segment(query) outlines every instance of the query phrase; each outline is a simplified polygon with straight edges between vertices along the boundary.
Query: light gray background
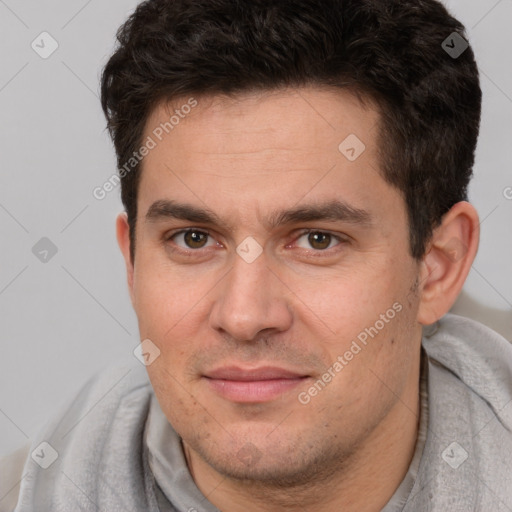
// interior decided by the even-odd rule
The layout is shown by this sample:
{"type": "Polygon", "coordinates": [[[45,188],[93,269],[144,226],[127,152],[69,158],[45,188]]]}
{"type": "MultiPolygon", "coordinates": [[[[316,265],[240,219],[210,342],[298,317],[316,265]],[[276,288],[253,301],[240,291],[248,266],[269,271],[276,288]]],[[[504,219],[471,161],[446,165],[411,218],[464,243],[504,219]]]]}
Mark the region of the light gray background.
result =
{"type": "MultiPolygon", "coordinates": [[[[108,138],[98,95],[99,73],[113,48],[115,31],[137,4],[136,0],[66,0],[30,1],[0,0],[0,113],[1,184],[0,189],[0,314],[1,336],[0,379],[0,456],[25,443],[35,430],[97,370],[114,362],[133,358],[132,351],[139,342],[136,319],[130,303],[125,280],[124,265],[115,240],[114,222],[116,214],[122,210],[118,189],[99,202],[91,193],[115,172],[114,151],[108,138]],[[30,46],[43,30],[49,32],[60,46],[48,59],[42,59],[30,46]],[[57,246],[58,253],[44,264],[31,251],[40,238],[47,237],[57,246]]],[[[461,296],[453,311],[482,321],[512,340],[512,234],[512,170],[512,69],[510,65],[512,0],[451,0],[445,3],[465,25],[480,66],[484,97],[482,125],[470,198],[480,214],[482,233],[479,253],[461,296]]]]}

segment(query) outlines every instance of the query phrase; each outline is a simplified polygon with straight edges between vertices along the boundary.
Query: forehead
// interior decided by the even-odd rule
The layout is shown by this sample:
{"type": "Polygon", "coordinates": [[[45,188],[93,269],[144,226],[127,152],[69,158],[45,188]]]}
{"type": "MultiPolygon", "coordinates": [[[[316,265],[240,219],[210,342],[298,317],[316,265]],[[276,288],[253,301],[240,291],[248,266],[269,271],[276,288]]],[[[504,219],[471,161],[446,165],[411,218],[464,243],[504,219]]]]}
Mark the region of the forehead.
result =
{"type": "Polygon", "coordinates": [[[240,93],[232,96],[220,95],[185,96],[169,102],[160,102],[151,112],[145,127],[146,136],[163,127],[162,137],[172,144],[180,145],[193,129],[201,138],[187,140],[187,149],[196,153],[207,144],[213,146],[218,153],[226,152],[235,153],[233,145],[237,145],[240,154],[249,149],[261,149],[261,145],[268,145],[270,135],[275,143],[274,147],[284,150],[288,147],[296,151],[320,150],[319,143],[323,141],[322,146],[336,147],[342,136],[356,133],[371,145],[371,139],[376,133],[376,126],[379,116],[376,106],[368,101],[364,104],[349,90],[305,87],[300,88],[240,93]],[[188,108],[193,100],[196,106],[188,108]]]}
{"type": "Polygon", "coordinates": [[[387,184],[380,175],[377,140],[379,113],[371,103],[364,105],[349,91],[309,88],[239,94],[233,97],[215,96],[182,97],[171,102],[161,103],[153,110],[146,124],[143,139],[152,138],[156,145],[143,160],[139,194],[140,213],[145,214],[155,200],[175,197],[218,211],[240,215],[240,220],[252,210],[260,219],[265,211],[275,211],[278,205],[290,207],[308,199],[312,201],[343,199],[356,208],[371,210],[378,205],[385,209],[395,206],[398,192],[387,184]]]}

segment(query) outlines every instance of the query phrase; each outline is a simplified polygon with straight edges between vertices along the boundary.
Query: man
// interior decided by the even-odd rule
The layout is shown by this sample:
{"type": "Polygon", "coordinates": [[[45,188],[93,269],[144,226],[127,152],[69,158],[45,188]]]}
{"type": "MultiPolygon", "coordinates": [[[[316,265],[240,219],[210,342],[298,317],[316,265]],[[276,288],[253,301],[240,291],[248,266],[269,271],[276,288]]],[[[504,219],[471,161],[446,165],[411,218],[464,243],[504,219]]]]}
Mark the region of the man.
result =
{"type": "Polygon", "coordinates": [[[91,379],[69,407],[42,429],[18,468],[17,511],[299,511],[512,511],[512,349],[507,341],[481,324],[448,313],[460,292],[477,251],[480,220],[466,198],[479,126],[481,96],[476,65],[461,25],[436,0],[325,1],[150,0],[141,4],[118,32],[119,45],[102,74],[102,102],[117,154],[125,212],[117,218],[117,237],[126,264],[128,283],[142,341],[135,366],[114,368],[91,379]]]}

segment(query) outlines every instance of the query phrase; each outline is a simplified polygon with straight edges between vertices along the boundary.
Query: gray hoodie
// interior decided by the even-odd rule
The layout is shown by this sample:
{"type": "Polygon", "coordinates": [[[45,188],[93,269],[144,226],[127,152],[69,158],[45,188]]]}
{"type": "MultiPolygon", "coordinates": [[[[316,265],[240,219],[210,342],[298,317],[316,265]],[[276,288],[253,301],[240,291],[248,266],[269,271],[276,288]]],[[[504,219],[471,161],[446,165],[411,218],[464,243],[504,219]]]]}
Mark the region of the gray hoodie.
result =
{"type": "MultiPolygon", "coordinates": [[[[31,444],[0,462],[0,512],[86,512],[146,512],[150,511],[213,512],[217,510],[197,488],[187,468],[178,436],[167,421],[156,400],[144,366],[134,360],[134,365],[111,367],[95,375],[63,410],[44,426],[31,444]]],[[[408,473],[382,512],[459,512],[512,512],[512,345],[495,332],[479,323],[456,315],[448,314],[440,320],[437,333],[422,339],[423,352],[420,425],[416,447],[408,473]]]]}

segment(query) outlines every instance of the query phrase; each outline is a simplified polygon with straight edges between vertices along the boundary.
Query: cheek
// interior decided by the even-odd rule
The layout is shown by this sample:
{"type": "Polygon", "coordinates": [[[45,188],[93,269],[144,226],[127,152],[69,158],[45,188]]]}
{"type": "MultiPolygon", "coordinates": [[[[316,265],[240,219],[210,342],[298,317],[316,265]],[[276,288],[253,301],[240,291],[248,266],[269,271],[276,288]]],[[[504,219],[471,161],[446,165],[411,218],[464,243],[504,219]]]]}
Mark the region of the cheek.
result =
{"type": "Polygon", "coordinates": [[[138,319],[141,336],[163,340],[180,332],[186,328],[195,325],[190,320],[197,312],[205,292],[204,285],[199,281],[186,278],[171,271],[163,265],[153,262],[147,262],[142,259],[134,274],[134,284],[135,308],[138,319]]]}
{"type": "MultiPolygon", "coordinates": [[[[408,282],[406,278],[392,281],[382,278],[383,274],[379,272],[374,275],[358,276],[346,281],[342,280],[332,281],[324,289],[324,302],[317,301],[317,313],[329,326],[329,335],[321,340],[325,355],[325,361],[333,365],[338,362],[337,367],[330,370],[337,374],[332,389],[339,388],[341,402],[357,400],[369,400],[386,390],[386,384],[391,389],[398,391],[403,387],[406,376],[406,369],[415,355],[413,339],[416,334],[414,326],[415,312],[407,300],[408,282]]],[[[314,291],[309,291],[310,297],[314,295],[314,291]]]]}
{"type": "Polygon", "coordinates": [[[393,303],[401,301],[402,291],[396,284],[382,277],[390,273],[375,269],[357,270],[347,270],[341,269],[317,279],[306,279],[296,276],[290,286],[299,300],[296,304],[299,311],[304,313],[303,319],[310,317],[318,324],[317,334],[323,338],[323,342],[329,345],[340,345],[339,350],[343,349],[344,345],[357,337],[361,332],[363,338],[365,329],[373,326],[377,321],[379,330],[387,330],[388,324],[383,325],[379,315],[385,315],[385,319],[390,321],[398,314],[393,308],[393,303]]]}
{"type": "Polygon", "coordinates": [[[193,418],[196,423],[196,430],[199,423],[208,423],[210,417],[204,417],[204,408],[196,400],[193,394],[187,391],[188,386],[179,375],[176,377],[174,372],[161,357],[151,365],[147,367],[148,375],[160,406],[167,418],[176,430],[180,432],[185,432],[190,430],[190,419],[193,418]]]}

